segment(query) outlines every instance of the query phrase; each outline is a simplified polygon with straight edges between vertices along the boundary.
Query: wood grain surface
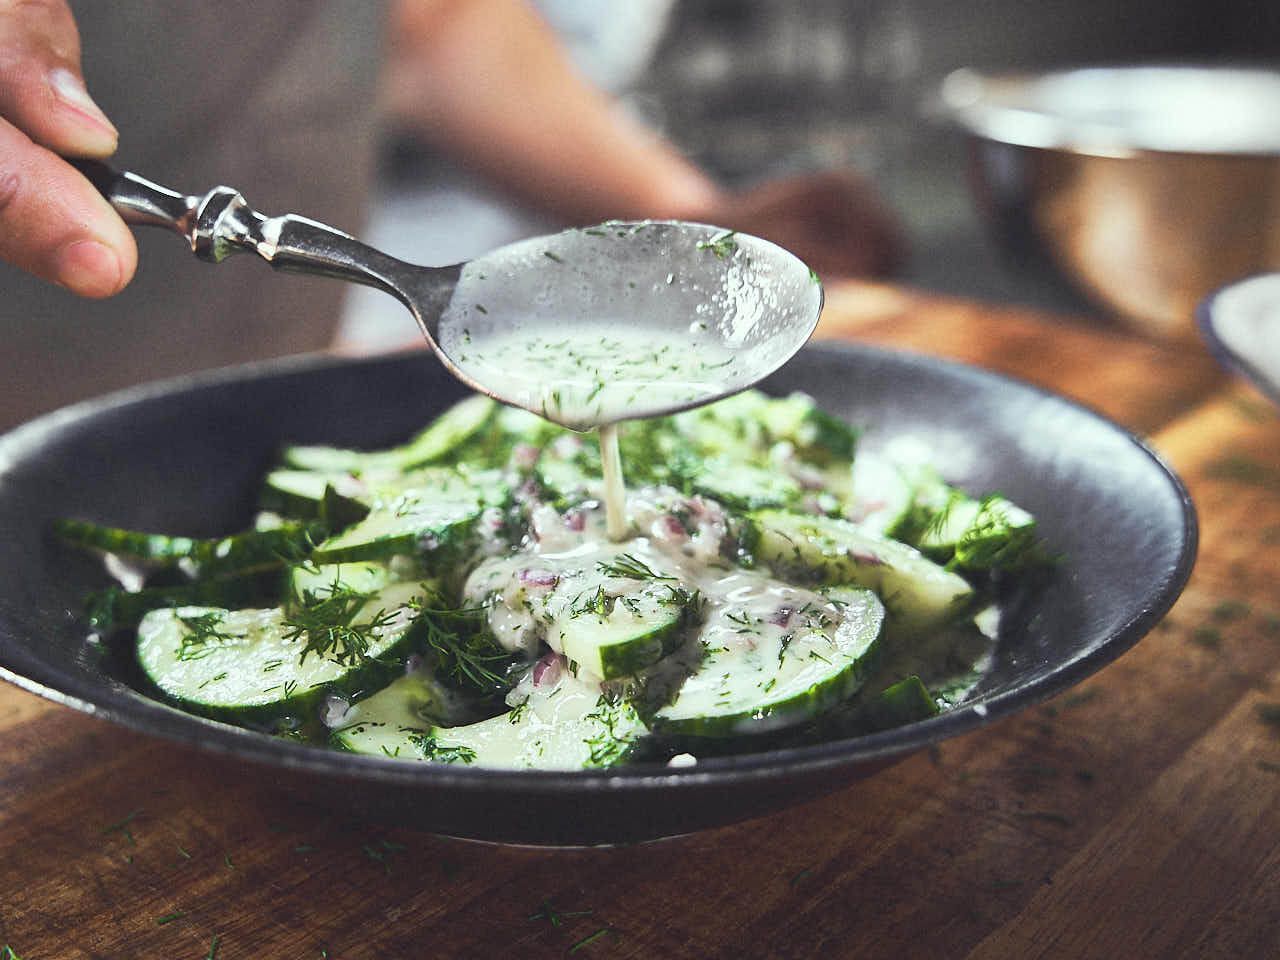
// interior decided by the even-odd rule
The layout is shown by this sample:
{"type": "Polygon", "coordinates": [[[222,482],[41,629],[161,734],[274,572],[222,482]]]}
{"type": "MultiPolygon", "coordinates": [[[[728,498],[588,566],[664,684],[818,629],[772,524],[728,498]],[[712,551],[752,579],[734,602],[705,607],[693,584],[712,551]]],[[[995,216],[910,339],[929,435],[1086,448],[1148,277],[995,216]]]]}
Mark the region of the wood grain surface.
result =
{"type": "Polygon", "coordinates": [[[832,287],[819,336],[852,338],[963,359],[1071,395],[1146,436],[1187,483],[1199,510],[1202,546],[1191,582],[1166,620],[1124,657],[1058,698],[909,759],[851,788],[767,818],[668,841],[622,848],[566,851],[507,848],[437,838],[413,829],[353,821],[276,795],[263,770],[141,737],[0,684],[0,958],[125,958],[559,958],[1125,958],[1280,957],[1280,493],[1280,417],[1257,393],[1229,379],[1200,351],[1136,340],[1083,322],[867,285],[832,287]]]}

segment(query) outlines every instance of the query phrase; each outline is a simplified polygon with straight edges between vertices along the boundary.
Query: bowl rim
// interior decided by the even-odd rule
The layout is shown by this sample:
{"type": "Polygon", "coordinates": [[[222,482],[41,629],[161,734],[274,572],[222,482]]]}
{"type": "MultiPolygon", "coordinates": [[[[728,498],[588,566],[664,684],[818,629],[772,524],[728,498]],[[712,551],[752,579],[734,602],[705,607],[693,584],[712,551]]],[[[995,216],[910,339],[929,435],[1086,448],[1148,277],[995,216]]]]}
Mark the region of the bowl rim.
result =
{"type": "MultiPolygon", "coordinates": [[[[306,772],[340,780],[375,781],[385,785],[506,794],[575,794],[587,791],[645,791],[747,784],[789,774],[812,774],[897,758],[978,728],[1047,699],[1087,677],[1131,648],[1168,612],[1190,577],[1198,545],[1198,523],[1194,505],[1182,480],[1143,439],[1087,405],[1028,382],[970,364],[911,351],[861,344],[822,342],[805,346],[804,352],[906,362],[946,374],[999,381],[1084,414],[1144,455],[1173,492],[1181,511],[1177,560],[1129,618],[1094,648],[1035,678],[1007,687],[923,721],[869,735],[732,756],[700,758],[695,766],[674,768],[662,763],[639,762],[602,771],[520,771],[409,763],[391,758],[353,755],[317,745],[301,744],[191,714],[115,683],[93,682],[50,667],[0,632],[0,678],[55,703],[147,735],[276,768],[306,772]]],[[[294,372],[309,373],[340,366],[376,366],[405,357],[404,352],[354,358],[312,353],[199,372],[133,387],[56,410],[0,435],[0,480],[7,467],[63,429],[87,418],[176,393],[294,372]]]]}
{"type": "MultiPolygon", "coordinates": [[[[1280,380],[1264,371],[1253,361],[1229,343],[1222,335],[1217,321],[1223,299],[1246,287],[1265,283],[1275,285],[1280,293],[1280,271],[1260,271],[1223,285],[1210,292],[1196,306],[1195,317],[1198,328],[1210,351],[1225,368],[1247,378],[1274,403],[1280,406],[1280,380]]],[[[1280,294],[1274,298],[1280,309],[1280,294]]]]}
{"type": "Polygon", "coordinates": [[[1055,115],[1029,104],[1025,106],[1001,102],[1000,90],[1029,90],[1041,84],[1084,74],[1134,75],[1140,72],[1164,71],[1185,74],[1204,74],[1207,81],[1227,76],[1260,77],[1280,86],[1280,71],[1265,64],[1238,64],[1156,61],[1145,63],[1115,64],[1089,64],[1039,71],[990,71],[964,66],[949,73],[940,84],[937,95],[944,115],[974,137],[1012,146],[1093,157],[1121,159],[1171,157],[1255,159],[1280,159],[1280,139],[1269,146],[1234,145],[1214,150],[1149,141],[1127,135],[1119,128],[1105,123],[1088,123],[1055,115]]]}

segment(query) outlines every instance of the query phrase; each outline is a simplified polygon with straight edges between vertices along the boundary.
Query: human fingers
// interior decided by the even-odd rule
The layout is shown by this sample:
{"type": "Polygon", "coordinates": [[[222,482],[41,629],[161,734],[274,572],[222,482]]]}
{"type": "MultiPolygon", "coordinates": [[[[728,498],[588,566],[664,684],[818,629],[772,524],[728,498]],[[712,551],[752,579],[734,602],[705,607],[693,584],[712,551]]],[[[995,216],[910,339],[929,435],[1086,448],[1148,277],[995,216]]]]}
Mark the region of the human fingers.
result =
{"type": "Polygon", "coordinates": [[[118,138],[115,128],[90,97],[81,78],[79,32],[65,0],[0,0],[0,259],[84,296],[99,297],[116,293],[131,279],[136,262],[136,247],[126,226],[86,180],[59,156],[107,156],[115,150],[118,138]]]}
{"type": "Polygon", "coordinates": [[[769,181],[731,197],[720,221],[771,240],[791,250],[823,276],[875,276],[891,273],[903,260],[906,247],[899,219],[866,180],[845,171],[831,171],[769,181]]]}
{"type": "Polygon", "coordinates": [[[36,143],[11,124],[0,119],[0,258],[26,271],[85,297],[106,297],[118,292],[130,281],[136,266],[136,247],[129,229],[90,183],[60,157],[36,143]]]}
{"type": "Polygon", "coordinates": [[[88,93],[81,74],[79,34],[65,0],[0,0],[0,116],[28,135],[34,142],[63,155],[105,157],[115,151],[119,134],[88,93]]]}

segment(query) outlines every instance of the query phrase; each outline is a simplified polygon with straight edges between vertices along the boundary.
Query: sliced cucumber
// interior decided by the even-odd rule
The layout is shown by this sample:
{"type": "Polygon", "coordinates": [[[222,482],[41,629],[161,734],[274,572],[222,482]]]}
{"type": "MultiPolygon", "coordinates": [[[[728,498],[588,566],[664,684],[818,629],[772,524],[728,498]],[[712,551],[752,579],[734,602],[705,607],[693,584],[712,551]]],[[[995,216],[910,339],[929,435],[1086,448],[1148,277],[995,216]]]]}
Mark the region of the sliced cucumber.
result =
{"type": "Polygon", "coordinates": [[[692,489],[730,507],[741,509],[757,509],[788,506],[796,502],[801,496],[801,487],[796,481],[774,469],[759,467],[726,457],[714,457],[705,460],[696,468],[689,480],[692,489]]]}
{"type": "Polygon", "coordinates": [[[694,613],[692,595],[687,591],[665,585],[645,584],[633,593],[612,598],[595,606],[589,604],[564,612],[549,624],[547,640],[550,646],[568,658],[572,669],[580,669],[590,676],[603,680],[631,675],[656,662],[676,647],[682,640],[681,629],[694,613]]]}
{"type": "Polygon", "coordinates": [[[54,520],[52,528],[56,537],[69,545],[118,555],[140,563],[152,565],[170,565],[192,556],[201,541],[195,538],[157,534],[103,525],[83,520],[66,518],[54,520]]]}
{"type": "Polygon", "coordinates": [[[260,508],[292,517],[321,519],[337,530],[361,519],[369,512],[370,487],[368,483],[347,473],[332,472],[328,473],[293,469],[277,469],[267,475],[259,500],[260,508]]]}
{"type": "Polygon", "coordinates": [[[919,676],[912,675],[889,686],[866,702],[862,711],[863,722],[869,730],[885,730],[926,719],[939,713],[940,708],[919,676]]]}
{"type": "Polygon", "coordinates": [[[215,607],[191,606],[149,612],[139,623],[136,650],[139,664],[151,682],[170,699],[197,713],[244,722],[265,722],[285,716],[305,717],[326,692],[352,695],[385,682],[389,670],[399,669],[393,663],[409,646],[414,615],[412,600],[424,598],[424,587],[415,583],[396,583],[366,599],[350,619],[349,624],[366,627],[367,649],[359,656],[340,646],[326,655],[305,652],[304,640],[292,637],[287,615],[282,608],[233,610],[215,607]]]}
{"type": "Polygon", "coordinates": [[[418,674],[409,674],[396,679],[384,688],[353,705],[338,728],[330,734],[330,744],[346,751],[373,755],[400,756],[403,750],[406,757],[413,757],[411,737],[429,735],[440,718],[443,707],[441,691],[430,679],[418,674]]]}
{"type": "Polygon", "coordinates": [[[286,448],[282,457],[287,465],[311,471],[361,474],[367,471],[408,470],[445,459],[492,421],[499,406],[491,399],[477,394],[454,405],[406,444],[384,451],[368,452],[325,446],[297,446],[286,448]]]}
{"type": "Polygon", "coordinates": [[[875,590],[889,611],[890,623],[896,631],[913,633],[935,628],[952,621],[965,612],[973,599],[974,590],[962,577],[939,566],[908,545],[869,533],[845,520],[769,510],[750,515],[758,535],[754,547],[757,558],[779,574],[802,581],[832,584],[856,584],[875,590]]]}
{"type": "Polygon", "coordinates": [[[533,657],[542,641],[569,659],[574,670],[598,681],[630,675],[662,658],[683,640],[683,627],[701,614],[700,596],[692,586],[681,583],[652,552],[633,555],[611,547],[585,553],[578,551],[568,563],[553,565],[554,572],[527,555],[491,559],[474,568],[463,590],[468,605],[486,608],[489,631],[506,650],[522,650],[533,657]]]}
{"type": "Polygon", "coordinates": [[[901,467],[887,458],[868,452],[859,454],[853,465],[851,476],[851,492],[846,511],[847,517],[869,532],[892,537],[894,531],[903,520],[912,504],[913,489],[901,467]]]}
{"type": "Polygon", "coordinates": [[[859,688],[881,633],[885,608],[870,590],[843,588],[833,591],[826,602],[811,601],[793,613],[785,625],[766,624],[748,608],[724,608],[711,616],[699,639],[705,651],[701,664],[685,679],[673,701],[657,710],[651,723],[656,733],[693,737],[726,737],[769,732],[808,721],[851,695],[859,688]]]}
{"type": "Polygon", "coordinates": [[[844,422],[820,409],[811,396],[797,392],[783,398],[770,400],[760,408],[758,416],[774,442],[789,441],[806,460],[822,465],[838,462],[845,466],[853,459],[858,434],[844,422]]]}
{"type": "Polygon", "coordinates": [[[115,586],[90,594],[87,603],[88,620],[93,629],[105,635],[137,626],[144,615],[153,610],[183,606],[216,606],[228,608],[253,606],[265,602],[270,603],[281,595],[282,572],[272,570],[199,580],[178,585],[147,587],[137,591],[129,591],[115,586]]]}
{"type": "Polygon", "coordinates": [[[318,524],[286,521],[270,529],[252,530],[224,537],[207,539],[167,536],[101,525],[79,520],[61,520],[54,523],[54,532],[62,540],[73,545],[112,554],[149,567],[168,567],[180,565],[194,576],[215,577],[278,568],[307,554],[316,539],[324,534],[318,524]]]}
{"type": "Polygon", "coordinates": [[[289,573],[290,596],[299,597],[307,592],[316,593],[333,590],[335,586],[364,593],[373,593],[383,589],[396,578],[387,564],[369,562],[355,562],[342,564],[303,565],[292,568],[289,573]]]}
{"type": "Polygon", "coordinates": [[[937,514],[925,529],[918,544],[922,551],[956,568],[973,571],[1016,568],[1035,553],[1037,544],[1036,523],[1032,515],[1001,496],[994,495],[978,501],[963,495],[956,495],[950,499],[943,512],[937,514]]]}
{"type": "Polygon", "coordinates": [[[648,732],[633,705],[601,695],[597,689],[566,675],[547,691],[535,690],[524,704],[512,711],[472,724],[450,727],[430,725],[431,701],[409,681],[398,682],[358,705],[353,723],[333,733],[332,742],[354,752],[432,762],[494,768],[560,770],[610,767],[626,759],[648,732]]]}
{"type": "Polygon", "coordinates": [[[379,501],[365,519],[319,544],[311,556],[318,563],[332,563],[387,559],[399,555],[422,556],[443,552],[454,558],[467,546],[480,515],[487,506],[501,506],[510,494],[495,470],[471,474],[448,468],[431,468],[414,474],[413,483],[379,501]]]}

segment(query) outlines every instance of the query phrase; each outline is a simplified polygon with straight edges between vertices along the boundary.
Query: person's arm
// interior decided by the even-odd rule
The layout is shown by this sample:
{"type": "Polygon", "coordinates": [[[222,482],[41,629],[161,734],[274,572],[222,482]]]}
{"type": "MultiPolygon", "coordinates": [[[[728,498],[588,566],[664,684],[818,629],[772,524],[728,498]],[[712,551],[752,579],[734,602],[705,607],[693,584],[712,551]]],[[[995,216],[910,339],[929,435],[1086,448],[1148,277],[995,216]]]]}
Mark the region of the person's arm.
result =
{"type": "Polygon", "coordinates": [[[136,264],[136,249],[131,232],[96,190],[59,156],[108,157],[116,149],[117,131],[89,96],[82,80],[78,31],[64,0],[0,5],[0,259],[83,296],[100,297],[115,294],[131,280],[136,264]]]}
{"type": "Polygon", "coordinates": [[[396,0],[391,23],[391,49],[385,89],[391,116],[404,128],[431,143],[528,206],[573,226],[608,219],[680,219],[706,222],[759,235],[787,247],[825,276],[889,273],[901,259],[904,244],[897,219],[862,178],[842,171],[771,181],[741,192],[724,191],[671,145],[628,115],[576,71],[552,31],[523,0],[396,0]]]}
{"type": "Polygon", "coordinates": [[[393,7],[387,90],[391,112],[406,127],[527,203],[569,222],[585,222],[609,217],[699,219],[721,200],[716,185],[654,133],[633,120],[575,70],[548,25],[522,0],[399,0],[393,7]]]}

